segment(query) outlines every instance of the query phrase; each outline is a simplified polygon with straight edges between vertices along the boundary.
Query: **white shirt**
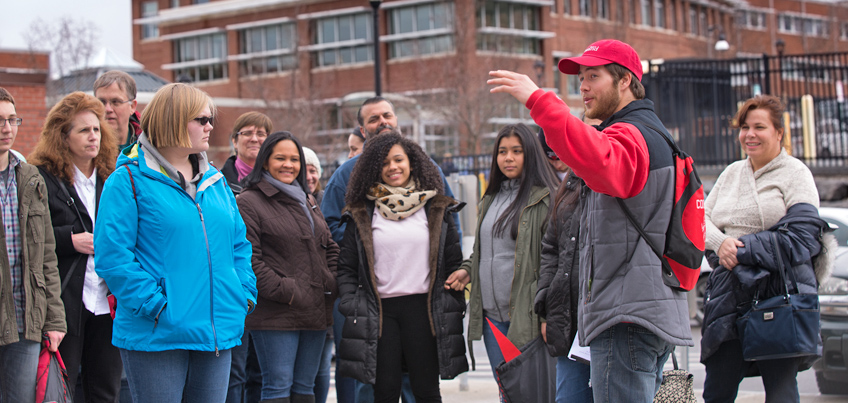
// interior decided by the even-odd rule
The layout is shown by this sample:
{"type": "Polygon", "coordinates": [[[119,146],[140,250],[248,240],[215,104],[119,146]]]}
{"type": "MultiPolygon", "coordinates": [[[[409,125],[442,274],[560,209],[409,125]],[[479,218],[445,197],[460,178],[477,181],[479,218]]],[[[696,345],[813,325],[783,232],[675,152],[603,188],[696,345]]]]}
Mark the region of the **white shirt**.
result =
{"type": "Polygon", "coordinates": [[[381,298],[387,298],[428,293],[430,284],[429,277],[430,272],[429,261],[430,246],[429,237],[429,228],[425,208],[420,209],[405,219],[398,221],[386,219],[379,213],[379,209],[375,208],[372,220],[372,228],[374,263],[374,269],[378,291],[381,298]]]}
{"type": "MultiPolygon", "coordinates": [[[[94,268],[94,255],[88,255],[84,280],[84,286],[82,298],[85,308],[96,315],[108,314],[110,311],[107,298],[108,288],[104,280],[97,275],[94,268]]],[[[93,233],[94,228],[96,207],[96,167],[93,171],[91,177],[86,177],[75,165],[74,186],[82,204],[89,213],[91,219],[92,227],[87,230],[93,233]]]]}

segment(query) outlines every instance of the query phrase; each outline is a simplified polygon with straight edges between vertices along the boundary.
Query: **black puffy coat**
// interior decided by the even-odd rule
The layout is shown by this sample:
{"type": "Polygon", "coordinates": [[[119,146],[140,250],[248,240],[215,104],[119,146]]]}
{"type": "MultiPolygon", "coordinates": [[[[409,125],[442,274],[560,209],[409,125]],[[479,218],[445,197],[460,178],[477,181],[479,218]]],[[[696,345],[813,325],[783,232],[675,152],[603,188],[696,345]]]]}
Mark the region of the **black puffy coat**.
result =
{"type": "MultiPolygon", "coordinates": [[[[382,330],[381,300],[376,288],[376,280],[373,265],[372,217],[375,203],[369,201],[356,203],[347,207],[342,219],[347,222],[338,262],[337,282],[340,298],[339,311],[345,318],[337,359],[337,370],[342,375],[370,384],[376,383],[377,344],[382,330]]],[[[446,196],[438,195],[427,202],[425,206],[430,232],[430,290],[428,294],[429,316],[431,330],[436,338],[440,377],[444,379],[451,379],[468,369],[463,332],[463,320],[466,310],[464,291],[444,290],[444,282],[450,274],[458,269],[462,261],[459,235],[450,214],[459,210],[463,205],[446,196]]]]}
{"type": "Polygon", "coordinates": [[[579,194],[583,188],[583,180],[569,173],[564,184],[562,200],[555,208],[556,216],[552,216],[542,241],[541,264],[537,291],[534,303],[534,311],[546,320],[546,331],[547,349],[551,356],[567,356],[577,331],[577,319],[579,304],[579,234],[581,210],[579,194]]]}
{"type": "MultiPolygon", "coordinates": [[[[819,218],[817,207],[804,203],[799,203],[790,207],[784,217],[768,230],[743,236],[738,239],[745,245],[737,250],[738,265],[731,271],[719,265],[710,275],[705,292],[703,336],[701,340],[701,362],[705,362],[724,342],[738,338],[736,320],[750,308],[755,292],[760,289],[760,300],[786,292],[781,278],[776,270],[781,266],[790,268],[797,282],[797,289],[790,285],[790,293],[817,294],[818,284],[823,275],[813,263],[822,250],[822,234],[829,230],[827,223],[819,218]],[[776,238],[778,248],[773,247],[776,238]]],[[[711,264],[718,263],[713,253],[711,264]]]]}

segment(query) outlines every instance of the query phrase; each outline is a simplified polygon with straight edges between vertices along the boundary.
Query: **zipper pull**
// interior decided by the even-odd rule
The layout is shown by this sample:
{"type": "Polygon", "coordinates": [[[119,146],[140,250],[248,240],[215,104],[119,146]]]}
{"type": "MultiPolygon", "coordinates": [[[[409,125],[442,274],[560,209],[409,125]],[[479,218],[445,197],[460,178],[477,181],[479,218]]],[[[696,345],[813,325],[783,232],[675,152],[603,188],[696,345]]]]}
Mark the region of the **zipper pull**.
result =
{"type": "Polygon", "coordinates": [[[216,357],[219,357],[219,351],[217,346],[216,345],[215,350],[216,357]]]}
{"type": "Polygon", "coordinates": [[[196,206],[198,210],[200,217],[201,221],[203,221],[204,220],[202,210],[199,204],[196,203],[196,206]]]}

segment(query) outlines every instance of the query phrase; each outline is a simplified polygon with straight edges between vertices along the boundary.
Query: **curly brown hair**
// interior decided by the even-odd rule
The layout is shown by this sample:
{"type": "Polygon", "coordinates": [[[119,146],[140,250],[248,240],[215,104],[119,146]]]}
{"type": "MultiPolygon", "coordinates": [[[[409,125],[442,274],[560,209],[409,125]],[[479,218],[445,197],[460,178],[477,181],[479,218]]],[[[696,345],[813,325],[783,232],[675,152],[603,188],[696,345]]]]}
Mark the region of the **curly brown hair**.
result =
{"type": "Polygon", "coordinates": [[[118,151],[117,146],[117,140],[112,132],[111,126],[105,121],[105,107],[99,100],[92,96],[78,91],[68,95],[51,108],[45,121],[40,138],[33,152],[29,156],[27,161],[33,165],[41,166],[56,177],[67,181],[73,185],[74,171],[74,165],[71,152],[65,140],[77,115],[83,112],[89,111],[95,114],[99,121],[101,133],[100,149],[93,161],[96,168],[98,178],[104,181],[114,170],[118,151]]]}
{"type": "Polygon", "coordinates": [[[410,164],[410,177],[416,181],[418,190],[435,190],[439,195],[444,193],[442,180],[438,169],[418,144],[400,135],[396,128],[388,133],[382,134],[369,138],[366,142],[363,151],[352,172],[345,197],[345,201],[347,205],[366,200],[366,195],[371,187],[378,182],[382,182],[382,171],[386,157],[393,146],[399,143],[406,153],[410,164]]]}

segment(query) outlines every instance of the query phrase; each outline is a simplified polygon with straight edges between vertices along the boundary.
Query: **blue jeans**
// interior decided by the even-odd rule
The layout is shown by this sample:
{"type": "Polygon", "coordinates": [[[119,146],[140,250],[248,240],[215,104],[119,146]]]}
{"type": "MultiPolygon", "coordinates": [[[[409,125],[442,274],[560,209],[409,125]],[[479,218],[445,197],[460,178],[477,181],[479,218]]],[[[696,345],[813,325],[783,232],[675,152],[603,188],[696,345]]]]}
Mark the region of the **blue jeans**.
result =
{"type": "Polygon", "coordinates": [[[121,349],[121,355],[134,403],[179,403],[224,402],[226,398],[231,364],[231,350],[220,351],[218,355],[214,352],[183,350],[171,350],[156,352],[136,351],[121,349]]]}
{"type": "Polygon", "coordinates": [[[302,395],[313,395],[314,386],[326,335],[326,330],[310,330],[288,331],[264,330],[251,330],[258,359],[262,374],[263,383],[261,396],[263,400],[289,397],[293,394],[302,395]]]}
{"type": "Polygon", "coordinates": [[[593,403],[593,392],[590,386],[590,366],[586,364],[571,360],[565,356],[557,357],[556,372],[556,403],[593,403]]]}
{"type": "Polygon", "coordinates": [[[11,344],[0,346],[0,402],[35,402],[35,395],[38,361],[40,350],[40,343],[24,339],[24,335],[19,333],[19,341],[11,344]]]}
{"type": "Polygon", "coordinates": [[[591,360],[591,377],[594,401],[599,403],[614,402],[652,403],[661,383],[663,367],[672,349],[671,345],[643,327],[629,323],[619,323],[605,330],[590,342],[591,360]]]}
{"type": "Polygon", "coordinates": [[[326,403],[330,385],[330,377],[332,356],[333,340],[332,338],[325,336],[324,344],[318,370],[315,381],[314,392],[316,403],[326,403]]]}
{"type": "MultiPolygon", "coordinates": [[[[504,357],[486,318],[484,314],[483,323],[483,339],[490,365],[492,369],[495,379],[497,379],[496,367],[500,364],[504,362],[504,357]]],[[[498,330],[505,335],[508,333],[510,322],[500,322],[493,319],[489,318],[498,330]]],[[[523,346],[515,346],[519,348],[523,346]]]]}
{"type": "Polygon", "coordinates": [[[798,358],[791,358],[749,362],[743,360],[741,341],[735,339],[721,344],[718,350],[705,361],[706,374],[703,397],[706,403],[734,401],[738,393],[739,384],[752,366],[756,364],[762,378],[767,402],[777,401],[786,402],[800,402],[797,380],[798,358]]]}

